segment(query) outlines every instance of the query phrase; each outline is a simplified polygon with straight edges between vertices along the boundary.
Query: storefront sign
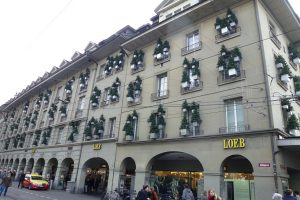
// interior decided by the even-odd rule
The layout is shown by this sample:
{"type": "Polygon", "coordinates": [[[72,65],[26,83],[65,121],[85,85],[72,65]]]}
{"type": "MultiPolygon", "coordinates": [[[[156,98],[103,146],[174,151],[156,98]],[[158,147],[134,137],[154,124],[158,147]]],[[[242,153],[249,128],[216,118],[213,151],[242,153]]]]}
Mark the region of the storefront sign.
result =
{"type": "Polygon", "coordinates": [[[233,138],[231,139],[224,139],[223,141],[224,149],[230,149],[245,148],[246,144],[245,139],[243,138],[233,138]]]}
{"type": "Polygon", "coordinates": [[[102,144],[96,143],[97,144],[93,144],[93,149],[96,150],[100,150],[102,148],[102,144]]]}
{"type": "Polygon", "coordinates": [[[258,166],[261,167],[270,167],[271,166],[270,163],[259,163],[258,166]]]}
{"type": "Polygon", "coordinates": [[[32,150],[32,154],[33,156],[36,152],[36,148],[33,148],[32,150]]]}

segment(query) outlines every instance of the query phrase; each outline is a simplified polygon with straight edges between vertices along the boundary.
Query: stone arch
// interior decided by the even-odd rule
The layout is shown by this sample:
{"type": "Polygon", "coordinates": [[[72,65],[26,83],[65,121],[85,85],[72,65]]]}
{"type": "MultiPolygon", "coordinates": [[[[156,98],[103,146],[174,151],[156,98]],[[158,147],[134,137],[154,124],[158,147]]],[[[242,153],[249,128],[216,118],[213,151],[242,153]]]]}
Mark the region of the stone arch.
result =
{"type": "Polygon", "coordinates": [[[132,193],[134,190],[134,186],[136,170],[136,164],[133,158],[129,157],[127,157],[121,162],[120,169],[120,174],[118,187],[123,193],[128,194],[132,194],[132,193]]]}

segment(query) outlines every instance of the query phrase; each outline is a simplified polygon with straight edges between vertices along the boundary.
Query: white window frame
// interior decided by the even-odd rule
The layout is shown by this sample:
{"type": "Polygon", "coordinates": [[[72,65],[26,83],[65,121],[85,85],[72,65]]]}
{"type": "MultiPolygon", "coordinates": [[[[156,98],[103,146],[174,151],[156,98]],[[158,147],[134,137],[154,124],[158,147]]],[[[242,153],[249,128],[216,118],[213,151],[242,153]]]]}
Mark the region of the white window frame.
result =
{"type": "Polygon", "coordinates": [[[79,98],[77,110],[79,111],[83,111],[84,110],[85,102],[85,96],[83,96],[79,97],[79,98]]]}
{"type": "Polygon", "coordinates": [[[114,136],[115,132],[116,118],[117,117],[112,117],[114,118],[110,118],[109,121],[109,137],[112,137],[113,134],[114,136]]]}
{"type": "Polygon", "coordinates": [[[186,35],[186,44],[187,50],[192,50],[198,48],[200,45],[200,35],[198,30],[194,31],[193,32],[186,35]]]}
{"type": "Polygon", "coordinates": [[[160,97],[165,96],[167,95],[168,85],[168,78],[167,73],[164,73],[157,76],[157,96],[160,97]]]}
{"type": "Polygon", "coordinates": [[[241,98],[236,98],[234,99],[229,99],[225,101],[225,105],[226,119],[226,126],[227,132],[238,132],[244,129],[241,129],[241,124],[243,127],[245,123],[244,114],[244,109],[239,109],[238,106],[243,106],[242,101],[244,100],[241,98]],[[232,112],[229,110],[229,106],[233,103],[233,109],[234,121],[234,125],[230,125],[229,122],[229,112],[232,112]],[[243,117],[243,118],[242,122],[238,120],[238,116],[239,116],[242,115],[243,117]],[[237,113],[240,112],[242,113],[237,113]]]}

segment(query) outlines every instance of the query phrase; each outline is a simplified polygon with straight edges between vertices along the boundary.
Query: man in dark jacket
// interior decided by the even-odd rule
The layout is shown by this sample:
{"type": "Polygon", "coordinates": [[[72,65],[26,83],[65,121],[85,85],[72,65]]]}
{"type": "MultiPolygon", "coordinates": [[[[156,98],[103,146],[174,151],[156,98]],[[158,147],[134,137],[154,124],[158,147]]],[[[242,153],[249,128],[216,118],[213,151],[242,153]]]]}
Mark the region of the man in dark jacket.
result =
{"type": "MultiPolygon", "coordinates": [[[[9,186],[10,187],[12,184],[11,174],[10,173],[6,173],[8,174],[2,179],[2,183],[1,184],[5,186],[4,192],[4,196],[6,196],[6,194],[9,186]]],[[[0,195],[1,197],[2,192],[1,190],[0,195]]]]}
{"type": "Polygon", "coordinates": [[[140,190],[138,194],[136,199],[139,200],[150,200],[149,196],[149,192],[150,190],[148,185],[144,185],[142,190],[140,190]]]}
{"type": "Polygon", "coordinates": [[[293,196],[293,191],[290,189],[288,189],[285,193],[284,198],[283,196],[283,200],[296,200],[296,197],[293,196]]]}
{"type": "Polygon", "coordinates": [[[20,176],[19,181],[18,187],[19,189],[21,185],[21,190],[23,187],[23,182],[25,178],[25,174],[23,171],[20,176]]]}

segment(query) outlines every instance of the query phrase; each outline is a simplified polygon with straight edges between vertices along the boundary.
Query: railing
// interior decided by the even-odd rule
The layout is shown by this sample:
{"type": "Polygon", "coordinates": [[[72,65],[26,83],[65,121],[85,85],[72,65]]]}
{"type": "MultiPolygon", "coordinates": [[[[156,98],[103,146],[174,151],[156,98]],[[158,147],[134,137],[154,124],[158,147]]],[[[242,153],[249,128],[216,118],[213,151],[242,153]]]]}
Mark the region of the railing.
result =
{"type": "Polygon", "coordinates": [[[201,81],[197,80],[196,82],[195,80],[195,83],[189,87],[185,88],[182,88],[181,86],[181,94],[184,94],[196,91],[202,90],[203,88],[203,81],[201,81]]]}
{"type": "Polygon", "coordinates": [[[156,66],[164,63],[170,61],[171,56],[170,53],[170,52],[167,54],[162,54],[163,58],[161,59],[156,59],[155,57],[154,62],[154,66],[156,66]]]}
{"type": "Polygon", "coordinates": [[[248,124],[242,124],[234,126],[223,127],[219,128],[219,133],[222,134],[231,133],[242,132],[249,131],[250,129],[250,125],[248,124]]]}
{"type": "Polygon", "coordinates": [[[131,73],[132,75],[139,72],[143,71],[145,68],[144,67],[144,63],[140,64],[138,64],[137,67],[137,69],[131,69],[131,73]]]}
{"type": "Polygon", "coordinates": [[[141,104],[142,102],[142,97],[141,96],[138,98],[134,98],[133,102],[127,102],[127,106],[129,107],[141,104]]]}
{"type": "Polygon", "coordinates": [[[164,99],[169,97],[169,90],[162,90],[164,91],[159,91],[156,93],[152,93],[151,96],[151,100],[154,101],[164,99]]]}
{"type": "Polygon", "coordinates": [[[183,56],[196,51],[201,50],[202,46],[202,42],[200,40],[200,42],[192,44],[181,49],[181,55],[183,56]]]}
{"type": "Polygon", "coordinates": [[[187,133],[188,134],[184,135],[179,131],[179,136],[182,137],[186,137],[197,136],[202,135],[204,134],[204,130],[200,129],[200,126],[194,126],[190,125],[190,127],[187,131],[187,133]]]}
{"type": "Polygon", "coordinates": [[[220,85],[234,82],[242,80],[246,78],[246,75],[245,70],[238,70],[239,68],[237,70],[237,75],[233,76],[229,76],[228,73],[228,71],[223,72],[222,74],[218,76],[217,81],[218,85],[220,85]]]}
{"type": "Polygon", "coordinates": [[[275,47],[276,45],[278,49],[281,49],[281,43],[277,37],[275,33],[272,33],[274,32],[270,30],[269,33],[271,41],[275,44],[275,47]]]}
{"type": "Polygon", "coordinates": [[[217,43],[219,43],[232,38],[236,37],[241,35],[241,28],[242,27],[238,26],[235,28],[231,28],[229,29],[229,33],[225,35],[223,35],[220,33],[218,33],[215,37],[216,44],[217,43]]]}

